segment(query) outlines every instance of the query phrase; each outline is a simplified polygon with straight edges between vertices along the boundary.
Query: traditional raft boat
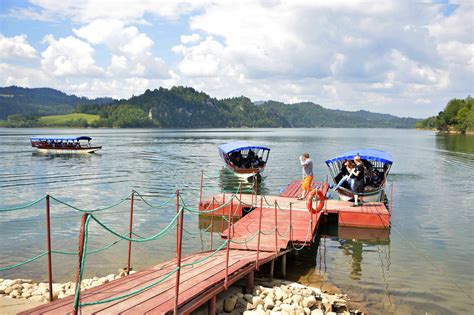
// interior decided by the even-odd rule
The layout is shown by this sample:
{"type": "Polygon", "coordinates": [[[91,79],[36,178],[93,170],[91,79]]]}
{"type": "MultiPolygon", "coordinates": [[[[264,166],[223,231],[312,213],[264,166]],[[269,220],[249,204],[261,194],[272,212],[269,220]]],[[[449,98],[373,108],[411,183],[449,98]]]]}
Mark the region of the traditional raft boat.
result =
{"type": "MultiPolygon", "coordinates": [[[[329,159],[325,161],[335,184],[336,184],[346,175],[345,172],[344,162],[348,160],[353,160],[356,155],[360,156],[367,172],[365,173],[364,184],[364,193],[362,194],[364,202],[376,202],[385,201],[385,189],[388,175],[393,163],[392,157],[386,152],[375,149],[360,149],[347,152],[329,159]]],[[[348,182],[346,182],[337,189],[340,199],[346,201],[350,200],[354,197],[348,182]]]]}
{"type": "Polygon", "coordinates": [[[32,147],[37,148],[38,152],[43,153],[65,154],[86,153],[93,153],[101,149],[103,146],[92,146],[90,142],[93,138],[86,136],[36,136],[30,138],[30,140],[32,147]]]}
{"type": "Polygon", "coordinates": [[[269,156],[270,148],[241,141],[239,142],[235,142],[219,145],[218,151],[226,167],[240,177],[247,178],[261,174],[266,166],[269,156]]]}

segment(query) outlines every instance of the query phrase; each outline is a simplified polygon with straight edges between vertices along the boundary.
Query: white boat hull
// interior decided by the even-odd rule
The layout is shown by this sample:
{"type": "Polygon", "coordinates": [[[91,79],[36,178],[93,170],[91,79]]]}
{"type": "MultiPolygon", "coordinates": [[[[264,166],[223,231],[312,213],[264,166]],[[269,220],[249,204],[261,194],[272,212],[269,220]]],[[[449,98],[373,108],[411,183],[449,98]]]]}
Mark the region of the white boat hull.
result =
{"type": "Polygon", "coordinates": [[[101,149],[102,148],[87,148],[73,149],[75,150],[69,149],[53,149],[37,148],[37,149],[39,153],[50,154],[88,154],[93,153],[101,149]]]}
{"type": "MultiPolygon", "coordinates": [[[[384,201],[385,195],[384,189],[379,189],[381,190],[374,191],[373,194],[369,193],[365,193],[362,197],[363,201],[366,202],[379,202],[384,201]]],[[[352,191],[349,190],[344,188],[340,188],[336,191],[339,193],[339,199],[343,201],[348,201],[354,198],[352,191]]]]}

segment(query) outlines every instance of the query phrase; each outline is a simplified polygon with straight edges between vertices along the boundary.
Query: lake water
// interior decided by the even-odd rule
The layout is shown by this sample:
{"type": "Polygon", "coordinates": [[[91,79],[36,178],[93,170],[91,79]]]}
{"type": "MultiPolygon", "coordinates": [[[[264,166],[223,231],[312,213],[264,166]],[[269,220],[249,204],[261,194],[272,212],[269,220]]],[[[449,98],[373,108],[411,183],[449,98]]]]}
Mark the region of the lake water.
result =
{"type": "MultiPolygon", "coordinates": [[[[49,194],[83,209],[91,209],[111,204],[135,190],[145,195],[148,201],[157,204],[164,202],[179,188],[186,202],[195,207],[199,198],[200,171],[204,170],[204,196],[210,196],[223,190],[232,191],[238,186],[238,181],[222,169],[216,148],[219,144],[235,140],[248,140],[268,146],[272,149],[262,188],[264,194],[276,194],[291,180],[302,176],[297,157],[307,150],[314,160],[316,179],[325,178],[328,172],[323,160],[339,153],[358,148],[378,148],[390,152],[395,161],[390,177],[394,184],[392,229],[371,239],[361,231],[324,230],[319,246],[299,256],[310,278],[311,273],[320,273],[355,300],[364,303],[371,313],[409,313],[450,314],[469,313],[473,310],[474,256],[473,236],[474,198],[473,178],[474,156],[474,136],[439,135],[429,131],[383,129],[300,129],[116,130],[106,129],[66,130],[0,129],[0,207],[23,204],[49,194]],[[99,154],[80,156],[38,156],[29,145],[29,136],[41,134],[85,134],[91,135],[96,143],[105,146],[99,154]]],[[[45,226],[44,201],[27,209],[0,214],[0,267],[22,261],[39,254],[45,249],[45,226]]],[[[67,251],[76,251],[81,213],[52,200],[52,249],[67,251]]],[[[174,199],[168,204],[152,210],[139,200],[135,201],[134,230],[141,235],[148,236],[165,227],[175,212],[174,199]]],[[[157,241],[133,245],[133,267],[139,269],[169,259],[174,255],[174,237],[172,233],[157,241]]],[[[127,265],[127,242],[120,242],[103,253],[87,256],[86,276],[107,274],[127,265]]],[[[199,219],[187,213],[185,220],[184,246],[186,254],[209,248],[209,234],[199,229],[199,219]]],[[[128,228],[129,200],[98,215],[106,224],[124,234],[128,228]]],[[[14,270],[0,272],[0,278],[19,277],[46,278],[46,257],[14,270]]],[[[55,255],[53,260],[55,281],[70,281],[75,277],[76,256],[55,255]]],[[[99,248],[115,240],[112,235],[91,223],[89,249],[99,248]]]]}

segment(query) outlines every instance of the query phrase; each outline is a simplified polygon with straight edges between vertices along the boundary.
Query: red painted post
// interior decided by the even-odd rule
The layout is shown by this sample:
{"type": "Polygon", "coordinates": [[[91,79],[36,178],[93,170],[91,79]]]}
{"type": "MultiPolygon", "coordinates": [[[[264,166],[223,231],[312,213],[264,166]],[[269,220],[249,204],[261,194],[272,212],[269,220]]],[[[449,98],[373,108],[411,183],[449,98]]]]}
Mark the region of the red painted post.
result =
{"type": "MultiPolygon", "coordinates": [[[[134,200],[134,195],[135,191],[132,191],[130,206],[129,228],[129,238],[131,239],[132,238],[133,224],[133,220],[134,200]]],[[[127,271],[127,275],[131,274],[130,273],[131,261],[131,253],[132,243],[129,239],[128,250],[128,254],[127,271]]]]}
{"type": "Polygon", "coordinates": [[[259,223],[258,235],[257,246],[257,255],[256,270],[259,270],[259,256],[260,246],[261,230],[261,226],[263,207],[263,198],[261,198],[260,202],[260,206],[259,223]]]}
{"type": "MultiPolygon", "coordinates": [[[[227,232],[228,230],[227,240],[226,259],[225,277],[224,286],[227,291],[228,285],[228,272],[229,260],[229,256],[231,237],[230,233],[231,227],[231,219],[229,215],[228,223],[228,227],[227,232]]],[[[232,213],[233,207],[233,200],[230,205],[230,209],[229,213],[232,213]]]]}
{"type": "Polygon", "coordinates": [[[199,204],[200,206],[202,202],[202,198],[203,184],[203,170],[201,170],[200,186],[200,195],[199,204]]]}
{"type": "Polygon", "coordinates": [[[274,203],[275,227],[275,255],[279,254],[278,253],[278,230],[277,213],[277,202],[276,199],[274,203]]]}
{"type": "Polygon", "coordinates": [[[50,302],[52,302],[54,298],[53,293],[53,289],[52,282],[53,284],[52,267],[51,246],[51,238],[50,217],[50,196],[46,194],[46,224],[47,240],[48,262],[48,274],[49,294],[49,298],[50,302]]]}
{"type": "MultiPolygon", "coordinates": [[[[210,236],[210,250],[212,250],[213,244],[213,225],[214,211],[213,211],[211,213],[211,219],[210,236]]],[[[215,199],[213,195],[212,200],[212,205],[211,207],[212,211],[214,208],[214,203],[215,199]]]]}
{"type": "Polygon", "coordinates": [[[289,212],[290,220],[289,218],[290,226],[290,241],[293,242],[293,234],[292,217],[292,202],[289,203],[290,210],[289,208],[289,212]]]}
{"type": "MultiPolygon", "coordinates": [[[[177,315],[178,313],[179,294],[180,284],[180,274],[181,262],[182,246],[183,222],[184,216],[184,212],[183,209],[180,213],[177,228],[177,268],[176,276],[175,293],[174,314],[177,315]]],[[[179,210],[179,191],[178,189],[176,193],[177,197],[177,203],[176,201],[177,207],[176,209],[178,214],[179,210]]]]}
{"type": "Polygon", "coordinates": [[[392,209],[393,193],[393,182],[391,183],[390,196],[390,217],[392,214],[392,209]]]}
{"type": "MultiPolygon", "coordinates": [[[[75,287],[78,292],[78,304],[80,303],[80,294],[81,290],[80,285],[81,285],[80,278],[80,271],[82,267],[82,260],[84,248],[85,232],[85,225],[87,218],[89,215],[88,213],[84,213],[82,217],[80,231],[79,243],[78,247],[78,265],[76,273],[76,285],[75,287]]],[[[73,315],[77,315],[79,306],[77,305],[77,309],[73,307],[73,315]]]]}

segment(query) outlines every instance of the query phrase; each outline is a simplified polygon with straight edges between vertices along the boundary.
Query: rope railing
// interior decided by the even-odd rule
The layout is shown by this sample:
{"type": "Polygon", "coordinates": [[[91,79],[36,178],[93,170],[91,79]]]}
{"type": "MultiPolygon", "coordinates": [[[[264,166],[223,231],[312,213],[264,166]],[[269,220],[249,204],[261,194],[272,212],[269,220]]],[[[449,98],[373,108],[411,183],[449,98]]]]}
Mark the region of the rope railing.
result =
{"type": "Polygon", "coordinates": [[[8,212],[12,211],[21,210],[28,208],[29,208],[42,201],[47,197],[45,196],[43,196],[43,197],[23,205],[8,207],[4,207],[0,208],[0,212],[8,212]]]}

